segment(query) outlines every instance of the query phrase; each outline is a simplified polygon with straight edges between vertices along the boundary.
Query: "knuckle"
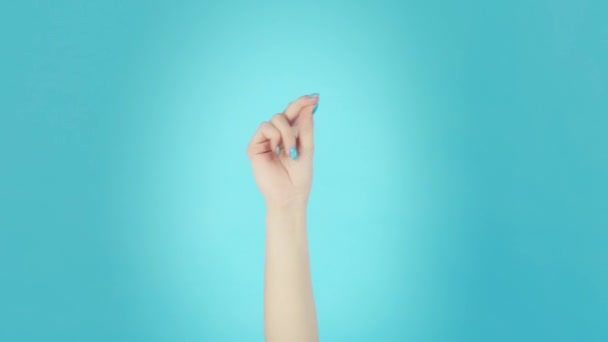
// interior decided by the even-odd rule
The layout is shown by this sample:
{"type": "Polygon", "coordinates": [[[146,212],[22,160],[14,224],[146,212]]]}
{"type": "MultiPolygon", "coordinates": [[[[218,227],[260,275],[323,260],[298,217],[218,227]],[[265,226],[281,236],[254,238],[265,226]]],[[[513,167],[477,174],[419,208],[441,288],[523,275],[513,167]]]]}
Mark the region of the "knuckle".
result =
{"type": "Polygon", "coordinates": [[[292,108],[297,106],[307,97],[303,96],[301,96],[296,99],[290,102],[289,101],[288,108],[292,108]]]}
{"type": "Polygon", "coordinates": [[[265,121],[260,124],[260,128],[259,128],[263,133],[265,135],[271,135],[275,134],[276,130],[276,129],[272,123],[267,121],[265,121]]]}
{"type": "Polygon", "coordinates": [[[277,113],[271,118],[271,122],[278,124],[283,122],[284,114],[282,113],[277,113]]]}

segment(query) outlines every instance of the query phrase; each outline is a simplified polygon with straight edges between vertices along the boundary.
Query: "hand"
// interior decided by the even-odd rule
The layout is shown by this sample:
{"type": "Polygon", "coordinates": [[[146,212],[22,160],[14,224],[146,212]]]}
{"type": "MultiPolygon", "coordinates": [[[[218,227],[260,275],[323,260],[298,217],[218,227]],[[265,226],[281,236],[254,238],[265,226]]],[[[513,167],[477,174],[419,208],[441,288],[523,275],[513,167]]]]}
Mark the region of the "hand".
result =
{"type": "Polygon", "coordinates": [[[252,166],[255,180],[264,197],[269,210],[291,208],[305,209],[308,199],[312,183],[313,151],[313,111],[319,100],[318,93],[301,97],[290,103],[284,112],[274,115],[272,119],[261,124],[251,140],[247,150],[252,166]]]}

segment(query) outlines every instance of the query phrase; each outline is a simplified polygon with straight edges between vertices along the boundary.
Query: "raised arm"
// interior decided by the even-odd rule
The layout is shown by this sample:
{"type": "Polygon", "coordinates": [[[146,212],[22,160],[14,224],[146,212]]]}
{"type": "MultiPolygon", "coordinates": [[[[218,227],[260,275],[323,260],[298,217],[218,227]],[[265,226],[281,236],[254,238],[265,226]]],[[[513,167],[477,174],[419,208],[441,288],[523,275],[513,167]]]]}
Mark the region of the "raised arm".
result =
{"type": "Polygon", "coordinates": [[[318,333],[310,270],[307,237],[306,214],[307,204],[312,183],[313,149],[313,112],[318,104],[319,99],[317,94],[302,97],[289,104],[285,111],[274,116],[270,121],[262,123],[248,146],[248,153],[253,169],[255,179],[266,202],[266,248],[264,304],[264,323],[266,340],[270,342],[295,341],[318,341],[318,333]]]}

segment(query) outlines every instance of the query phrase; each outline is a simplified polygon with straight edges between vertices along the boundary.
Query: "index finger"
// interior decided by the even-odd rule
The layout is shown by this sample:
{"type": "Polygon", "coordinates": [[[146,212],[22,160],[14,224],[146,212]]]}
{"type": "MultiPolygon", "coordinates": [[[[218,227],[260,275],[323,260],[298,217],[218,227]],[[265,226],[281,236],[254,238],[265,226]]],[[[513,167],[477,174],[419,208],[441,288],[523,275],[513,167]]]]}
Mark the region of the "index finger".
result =
{"type": "Polygon", "coordinates": [[[320,95],[314,92],[313,94],[307,95],[300,97],[289,104],[285,110],[284,113],[288,120],[293,123],[297,116],[304,107],[316,104],[320,95]]]}

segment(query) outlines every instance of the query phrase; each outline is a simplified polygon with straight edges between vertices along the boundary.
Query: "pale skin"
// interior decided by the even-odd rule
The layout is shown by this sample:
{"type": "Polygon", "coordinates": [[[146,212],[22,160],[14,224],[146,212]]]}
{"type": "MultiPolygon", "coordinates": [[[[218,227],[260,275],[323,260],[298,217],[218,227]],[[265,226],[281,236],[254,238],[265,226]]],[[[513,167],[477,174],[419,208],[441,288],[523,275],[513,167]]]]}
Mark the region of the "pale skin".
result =
{"type": "Polygon", "coordinates": [[[255,133],[247,149],[255,180],[265,200],[266,206],[266,243],[264,305],[264,330],[267,342],[286,341],[318,341],[318,331],[308,252],[306,217],[307,205],[312,183],[313,157],[313,111],[319,100],[318,94],[314,94],[301,97],[290,103],[284,111],[275,115],[268,121],[263,122],[255,133]]]}

